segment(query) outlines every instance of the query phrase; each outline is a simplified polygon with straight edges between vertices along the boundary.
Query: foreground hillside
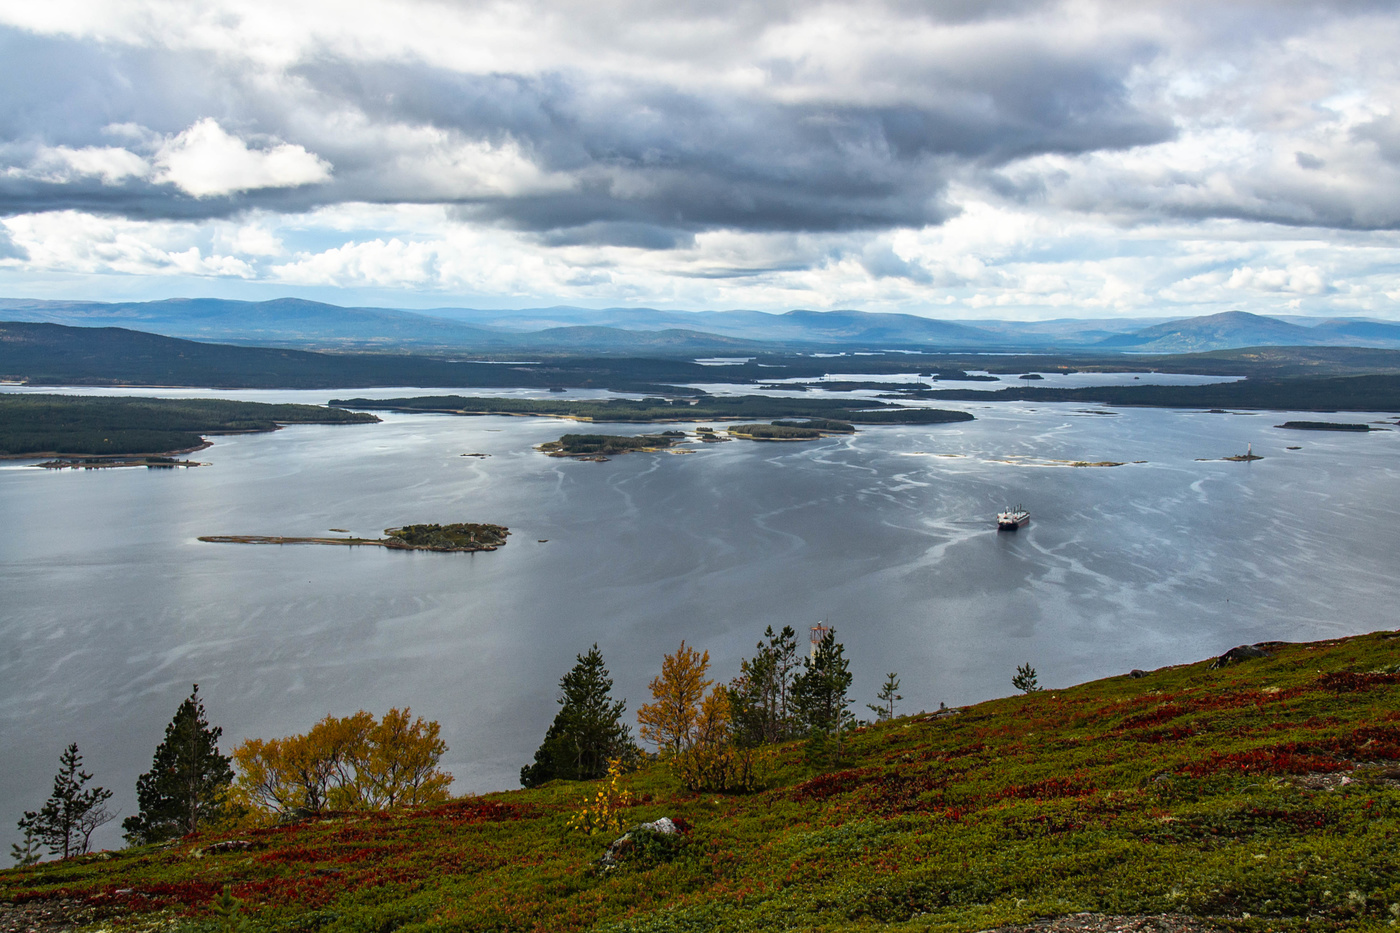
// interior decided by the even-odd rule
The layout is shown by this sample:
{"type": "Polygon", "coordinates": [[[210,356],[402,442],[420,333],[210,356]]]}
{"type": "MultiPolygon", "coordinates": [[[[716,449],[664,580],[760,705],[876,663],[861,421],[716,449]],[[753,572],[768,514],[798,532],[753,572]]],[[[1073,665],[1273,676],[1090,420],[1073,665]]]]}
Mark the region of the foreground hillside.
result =
{"type": "MultiPolygon", "coordinates": [[[[1214,668],[1206,661],[865,727],[851,735],[842,765],[820,774],[807,767],[800,743],[765,750],[765,790],[734,797],[686,793],[660,764],[622,778],[636,800],[624,813],[625,826],[670,816],[684,830],[683,845],[646,845],[610,871],[596,865],[613,833],[590,836],[566,829],[570,819],[603,785],[556,783],[534,790],[473,797],[415,812],[354,814],[254,831],[201,834],[167,845],[86,857],[0,872],[0,929],[32,929],[46,915],[121,929],[254,930],[383,933],[394,930],[982,930],[1086,912],[1120,916],[1172,915],[1145,929],[1389,930],[1400,913],[1400,633],[1379,633],[1332,642],[1261,646],[1271,655],[1214,668]],[[209,903],[227,885],[243,903],[241,916],[219,920],[209,903]]],[[[1054,929],[1088,928],[1082,917],[1054,929]]]]}

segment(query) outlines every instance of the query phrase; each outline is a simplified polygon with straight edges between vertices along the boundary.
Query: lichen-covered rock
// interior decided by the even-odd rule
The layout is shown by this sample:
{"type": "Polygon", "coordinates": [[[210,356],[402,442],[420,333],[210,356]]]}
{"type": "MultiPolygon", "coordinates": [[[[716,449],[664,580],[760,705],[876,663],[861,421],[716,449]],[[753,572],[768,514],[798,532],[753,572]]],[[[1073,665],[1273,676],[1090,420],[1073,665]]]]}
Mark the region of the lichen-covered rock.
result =
{"type": "Polygon", "coordinates": [[[610,870],[628,861],[643,861],[651,863],[669,861],[685,844],[685,835],[679,825],[666,816],[652,822],[639,824],[631,828],[620,837],[610,844],[598,863],[601,869],[610,870]]]}

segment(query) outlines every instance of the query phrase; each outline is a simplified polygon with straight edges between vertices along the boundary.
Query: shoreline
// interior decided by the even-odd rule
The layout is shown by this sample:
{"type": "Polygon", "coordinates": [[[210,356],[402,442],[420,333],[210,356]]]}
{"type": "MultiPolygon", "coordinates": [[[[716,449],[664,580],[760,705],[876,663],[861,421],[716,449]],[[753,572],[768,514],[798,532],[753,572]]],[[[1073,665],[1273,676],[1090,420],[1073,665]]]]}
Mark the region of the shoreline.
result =
{"type": "MultiPolygon", "coordinates": [[[[156,452],[131,452],[92,454],[81,454],[46,451],[17,454],[0,453],[0,460],[57,459],[74,460],[135,459],[178,456],[197,452],[211,447],[214,442],[206,440],[202,443],[192,447],[156,452]]],[[[237,432],[241,433],[271,433],[269,432],[237,432]]]]}

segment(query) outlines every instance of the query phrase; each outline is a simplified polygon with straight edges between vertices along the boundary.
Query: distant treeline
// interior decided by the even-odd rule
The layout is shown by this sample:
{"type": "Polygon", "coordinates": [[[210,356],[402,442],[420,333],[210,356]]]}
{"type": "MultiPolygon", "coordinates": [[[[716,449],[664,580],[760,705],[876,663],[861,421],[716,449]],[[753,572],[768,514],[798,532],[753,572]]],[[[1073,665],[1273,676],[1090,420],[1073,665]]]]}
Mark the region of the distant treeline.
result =
{"type": "Polygon", "coordinates": [[[974,420],[972,415],[964,412],[919,408],[901,408],[885,402],[860,400],[861,410],[853,410],[851,400],[771,397],[750,395],[729,397],[706,397],[698,401],[657,398],[590,400],[529,399],[438,396],[380,399],[332,399],[330,404],[341,408],[410,411],[431,411],[461,414],[498,414],[567,417],[603,422],[639,423],[654,422],[765,419],[801,417],[864,424],[926,424],[974,420]]]}
{"type": "MultiPolygon", "coordinates": [[[[981,379],[979,369],[1002,374],[1143,371],[1239,375],[1256,379],[1400,372],[1400,351],[1341,347],[1267,347],[1194,354],[1151,356],[1085,352],[1018,356],[969,352],[815,357],[799,352],[761,354],[736,365],[704,366],[679,350],[668,354],[657,347],[624,349],[615,354],[541,353],[521,362],[492,361],[490,353],[470,360],[403,353],[332,353],[196,342],[120,328],[0,322],[0,377],[50,385],[141,385],[276,388],[333,388],[410,385],[461,388],[586,388],[674,395],[704,395],[697,386],[712,382],[750,384],[833,375],[935,373],[943,380],[981,379]]],[[[847,383],[824,382],[823,388],[867,386],[858,376],[847,383]]],[[[894,389],[896,385],[872,382],[868,387],[894,389]]]]}
{"type": "Polygon", "coordinates": [[[36,385],[134,385],[272,388],[331,388],[387,386],[590,388],[640,392],[701,393],[697,390],[671,387],[665,383],[702,381],[714,377],[714,369],[684,360],[573,357],[536,364],[508,365],[396,353],[342,354],[203,343],[117,328],[84,328],[48,324],[0,323],[0,378],[23,380],[36,385]]]}
{"type": "Polygon", "coordinates": [[[917,394],[919,398],[945,400],[1067,402],[1093,402],[1113,405],[1197,408],[1235,408],[1301,410],[1400,411],[1400,375],[1384,374],[1340,377],[1308,377],[1292,379],[1256,379],[1207,385],[1153,385],[1107,386],[1069,389],[1018,386],[996,391],[932,390],[917,394]]]}
{"type": "Polygon", "coordinates": [[[201,446],[205,434],[273,431],[281,423],[319,423],[340,424],[376,422],[374,415],[308,405],[255,403],[228,400],[89,397],[40,394],[0,394],[0,457],[40,453],[99,455],[154,453],[185,450],[201,446]]]}

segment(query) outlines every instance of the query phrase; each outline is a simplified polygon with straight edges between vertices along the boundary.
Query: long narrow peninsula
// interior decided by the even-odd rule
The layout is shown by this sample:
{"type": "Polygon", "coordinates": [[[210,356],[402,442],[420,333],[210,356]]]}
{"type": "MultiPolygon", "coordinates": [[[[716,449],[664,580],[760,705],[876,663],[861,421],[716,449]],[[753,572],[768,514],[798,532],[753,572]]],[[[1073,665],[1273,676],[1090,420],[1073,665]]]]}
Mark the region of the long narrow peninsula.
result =
{"type": "Polygon", "coordinates": [[[216,399],[169,399],[134,397],[102,397],[20,393],[0,395],[0,458],[60,457],[77,458],[146,457],[186,453],[208,446],[207,435],[271,432],[286,424],[358,424],[379,422],[378,417],[368,413],[301,404],[273,404],[216,399]]]}
{"type": "Polygon", "coordinates": [[[595,399],[573,400],[468,397],[452,395],[382,399],[332,399],[329,404],[342,409],[448,413],[460,415],[504,415],[553,417],[592,422],[653,423],[707,421],[753,421],[761,419],[810,418],[833,420],[856,424],[932,424],[974,421],[968,412],[919,407],[908,407],[880,400],[772,397],[753,395],[692,398],[595,399]]]}
{"type": "Polygon", "coordinates": [[[306,537],[251,535],[216,535],[200,536],[198,540],[209,543],[272,544],[306,544],[352,546],[375,546],[395,550],[419,550],[441,552],[460,552],[493,551],[507,543],[508,528],[500,525],[477,523],[454,523],[445,525],[435,524],[417,524],[385,529],[385,538],[337,537],[306,537]]]}

